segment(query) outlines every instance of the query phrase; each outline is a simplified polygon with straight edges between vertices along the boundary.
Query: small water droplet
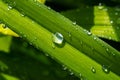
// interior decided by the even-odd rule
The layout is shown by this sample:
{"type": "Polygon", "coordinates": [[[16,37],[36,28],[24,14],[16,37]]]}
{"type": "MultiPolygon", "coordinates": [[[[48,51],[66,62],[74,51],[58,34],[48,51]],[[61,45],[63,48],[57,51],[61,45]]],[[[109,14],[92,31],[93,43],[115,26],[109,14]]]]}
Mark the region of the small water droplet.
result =
{"type": "Polygon", "coordinates": [[[81,73],[79,74],[80,80],[88,80],[84,77],[83,77],[81,73]]]}
{"type": "Polygon", "coordinates": [[[76,22],[73,22],[73,25],[76,25],[76,22]]]}
{"type": "Polygon", "coordinates": [[[62,64],[63,70],[67,70],[67,68],[64,64],[63,66],[62,64]]]}
{"type": "Polygon", "coordinates": [[[115,57],[117,55],[113,52],[111,52],[112,56],[115,57]]]}
{"type": "Polygon", "coordinates": [[[50,7],[46,7],[50,10],[52,8],[50,7]]]}
{"type": "Polygon", "coordinates": [[[45,56],[49,56],[49,54],[45,53],[45,56]]]}
{"type": "Polygon", "coordinates": [[[96,69],[93,67],[91,67],[91,71],[94,73],[96,73],[96,69]]]}
{"type": "Polygon", "coordinates": [[[93,34],[91,32],[87,32],[87,33],[89,36],[93,34]]]}
{"type": "Polygon", "coordinates": [[[103,4],[101,3],[99,3],[98,8],[99,10],[100,8],[100,10],[104,8],[103,4]]]}
{"type": "Polygon", "coordinates": [[[21,13],[21,16],[24,17],[25,15],[21,13]]]}
{"type": "Polygon", "coordinates": [[[94,39],[95,40],[98,38],[95,36],[94,39]]]}
{"type": "Polygon", "coordinates": [[[12,6],[8,6],[8,10],[11,10],[12,8],[12,6]]]}
{"type": "Polygon", "coordinates": [[[106,65],[103,65],[102,68],[103,71],[108,74],[110,71],[110,67],[106,65]]]}
{"type": "Polygon", "coordinates": [[[75,73],[71,72],[70,71],[70,75],[73,75],[75,73]]]}
{"type": "Polygon", "coordinates": [[[62,34],[58,32],[56,32],[56,33],[52,35],[52,39],[53,43],[54,43],[59,46],[63,45],[64,41],[64,38],[62,34]]]}
{"type": "Polygon", "coordinates": [[[74,74],[71,69],[69,69],[70,75],[73,75],[74,74]]]}

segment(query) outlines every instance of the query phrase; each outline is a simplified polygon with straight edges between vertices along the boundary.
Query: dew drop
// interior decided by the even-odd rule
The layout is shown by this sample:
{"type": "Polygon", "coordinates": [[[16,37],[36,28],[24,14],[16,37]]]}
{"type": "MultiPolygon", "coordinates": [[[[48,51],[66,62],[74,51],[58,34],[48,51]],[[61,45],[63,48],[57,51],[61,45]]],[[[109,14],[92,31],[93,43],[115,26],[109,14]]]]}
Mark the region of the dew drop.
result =
{"type": "Polygon", "coordinates": [[[75,73],[71,72],[70,71],[70,75],[73,75],[75,73]]]}
{"type": "Polygon", "coordinates": [[[24,17],[25,15],[21,13],[21,16],[24,17]]]}
{"type": "Polygon", "coordinates": [[[12,8],[12,6],[8,6],[8,10],[11,10],[12,8]]]}
{"type": "Polygon", "coordinates": [[[96,73],[96,69],[93,67],[91,67],[91,71],[94,73],[96,73]]]}
{"type": "Polygon", "coordinates": [[[70,75],[73,75],[74,74],[71,69],[69,69],[70,75]]]}
{"type": "Polygon", "coordinates": [[[52,8],[48,7],[46,8],[49,10],[52,8]]]}
{"type": "Polygon", "coordinates": [[[112,56],[115,57],[117,55],[113,52],[111,52],[112,56]]]}
{"type": "Polygon", "coordinates": [[[88,36],[92,35],[92,33],[91,32],[87,32],[88,36]]]}
{"type": "Polygon", "coordinates": [[[103,65],[102,67],[103,73],[104,71],[107,75],[110,71],[110,67],[106,65],[103,65]]]}
{"type": "Polygon", "coordinates": [[[49,56],[46,52],[45,55],[45,56],[49,56]]]}
{"type": "Polygon", "coordinates": [[[63,66],[62,64],[63,70],[67,70],[67,68],[64,64],[63,66]]]}
{"type": "Polygon", "coordinates": [[[94,39],[95,40],[98,38],[95,36],[94,39]]]}
{"type": "Polygon", "coordinates": [[[63,43],[64,39],[64,38],[62,34],[58,32],[56,32],[56,33],[52,35],[52,39],[53,43],[55,43],[57,45],[63,45],[64,41],[63,43]]]}
{"type": "Polygon", "coordinates": [[[80,72],[79,77],[80,75],[80,80],[87,80],[85,77],[84,78],[80,72]]]}
{"type": "Polygon", "coordinates": [[[76,25],[76,22],[73,22],[73,25],[76,25]]]}

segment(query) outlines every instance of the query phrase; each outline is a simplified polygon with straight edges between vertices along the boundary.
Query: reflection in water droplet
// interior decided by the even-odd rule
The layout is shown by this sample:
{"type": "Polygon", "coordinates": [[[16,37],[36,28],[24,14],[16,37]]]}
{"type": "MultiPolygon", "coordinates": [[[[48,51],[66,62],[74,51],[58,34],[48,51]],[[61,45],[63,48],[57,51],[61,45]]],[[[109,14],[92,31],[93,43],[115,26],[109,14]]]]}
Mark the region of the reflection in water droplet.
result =
{"type": "Polygon", "coordinates": [[[91,71],[94,73],[96,73],[96,69],[93,67],[91,67],[91,71]]]}
{"type": "Polygon", "coordinates": [[[63,45],[64,41],[63,43],[64,39],[64,38],[62,34],[58,32],[56,32],[56,33],[52,35],[52,39],[53,43],[54,43],[59,46],[62,45],[63,45]]]}
{"type": "Polygon", "coordinates": [[[103,65],[102,68],[103,71],[108,74],[110,71],[110,67],[106,65],[103,65]]]}

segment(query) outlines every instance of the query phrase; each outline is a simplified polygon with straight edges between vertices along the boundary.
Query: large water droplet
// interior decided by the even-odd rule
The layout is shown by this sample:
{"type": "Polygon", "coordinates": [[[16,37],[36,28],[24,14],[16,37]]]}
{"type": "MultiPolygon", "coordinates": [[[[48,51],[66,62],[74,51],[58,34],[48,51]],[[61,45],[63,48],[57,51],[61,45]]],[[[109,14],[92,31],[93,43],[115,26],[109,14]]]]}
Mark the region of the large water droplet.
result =
{"type": "Polygon", "coordinates": [[[91,71],[94,73],[96,73],[96,69],[93,67],[91,67],[91,71]]]}
{"type": "Polygon", "coordinates": [[[102,68],[103,71],[108,74],[110,71],[110,67],[107,65],[103,65],[102,68]]]}
{"type": "Polygon", "coordinates": [[[52,35],[52,40],[56,45],[61,46],[64,44],[64,38],[62,34],[58,32],[56,32],[56,33],[52,35]]]}

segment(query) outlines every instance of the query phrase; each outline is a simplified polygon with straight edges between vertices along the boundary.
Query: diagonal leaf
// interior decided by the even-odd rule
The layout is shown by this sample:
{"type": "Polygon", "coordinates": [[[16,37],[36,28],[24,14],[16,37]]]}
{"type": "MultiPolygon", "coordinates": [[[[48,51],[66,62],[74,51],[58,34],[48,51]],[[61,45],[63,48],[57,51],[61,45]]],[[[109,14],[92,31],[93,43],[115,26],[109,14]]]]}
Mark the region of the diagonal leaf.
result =
{"type": "MultiPolygon", "coordinates": [[[[2,14],[0,15],[0,19],[5,23],[13,30],[24,37],[25,38],[33,45],[47,53],[59,61],[63,64],[72,69],[72,70],[77,76],[81,76],[82,73],[82,77],[87,78],[91,80],[97,79],[99,80],[103,79],[110,80],[114,80],[112,79],[118,80],[120,79],[119,76],[118,76],[112,72],[108,73],[110,74],[103,73],[101,66],[99,63],[106,65],[110,64],[110,69],[116,73],[119,74],[119,66],[120,64],[117,62],[115,61],[119,61],[120,58],[118,57],[120,56],[119,52],[107,44],[96,37],[90,34],[83,29],[81,28],[77,25],[75,25],[70,21],[64,17],[57,13],[53,11],[41,4],[38,5],[38,2],[37,5],[30,0],[29,1],[27,0],[22,1],[14,0],[17,5],[18,10],[20,5],[21,7],[19,8],[22,8],[24,12],[28,17],[24,16],[26,17],[21,16],[19,12],[14,9],[8,10],[8,6],[0,0],[0,11],[2,14]],[[62,33],[66,41],[67,41],[64,46],[61,47],[61,48],[55,45],[54,47],[53,42],[51,36],[52,38],[52,33],[48,31],[49,30],[53,32],[58,32],[58,31],[62,33]],[[37,15],[39,14],[33,15],[35,13],[32,13],[32,17],[30,12],[29,14],[29,8],[26,7],[30,7],[32,10],[36,9],[34,12],[38,11],[40,13],[38,17],[37,15]],[[72,30],[72,37],[68,38],[68,33],[65,33],[70,31],[68,30],[72,30]],[[95,75],[91,70],[91,67],[95,67],[96,71],[97,71],[95,75]],[[41,25],[42,25],[45,27],[50,28],[47,30],[42,27],[41,25]],[[95,61],[88,57],[89,56],[90,56],[97,61],[95,61]],[[82,46],[81,43],[79,41],[81,38],[82,42],[82,46]],[[18,21],[18,22],[15,21],[16,17],[18,21]],[[82,50],[85,54],[86,52],[86,55],[82,53],[82,50]],[[33,22],[34,19],[37,22],[33,22]],[[29,6],[32,5],[32,7],[29,6]],[[15,16],[14,17],[14,18],[11,17],[15,16]],[[91,43],[88,42],[91,41],[91,43]],[[79,50],[79,51],[77,50],[78,48],[79,50]],[[31,8],[33,7],[34,9],[31,8]],[[36,18],[34,17],[37,16],[36,18]],[[77,26],[77,31],[76,29],[77,26]],[[77,34],[78,36],[75,35],[77,34]],[[71,38],[72,40],[69,39],[71,38]]],[[[11,1],[13,0],[8,0],[11,1]]]]}
{"type": "Polygon", "coordinates": [[[119,14],[120,13],[115,11],[114,12],[115,8],[113,8],[102,6],[96,6],[94,7],[87,7],[70,10],[62,12],[63,16],[64,15],[73,21],[74,21],[81,26],[86,29],[91,31],[91,32],[99,37],[105,38],[110,40],[119,41],[120,41],[119,32],[119,30],[115,30],[115,27],[119,27],[116,25],[111,24],[113,20],[114,18],[114,23],[115,22],[116,22],[115,20],[118,20],[116,19],[115,18],[116,17],[115,14],[119,14]],[[110,17],[110,14],[114,14],[112,15],[110,17]],[[113,18],[112,20],[111,18],[112,18],[113,18]]]}
{"type": "Polygon", "coordinates": [[[3,51],[8,53],[10,51],[10,47],[12,38],[11,36],[0,35],[0,51],[3,51]]]}

